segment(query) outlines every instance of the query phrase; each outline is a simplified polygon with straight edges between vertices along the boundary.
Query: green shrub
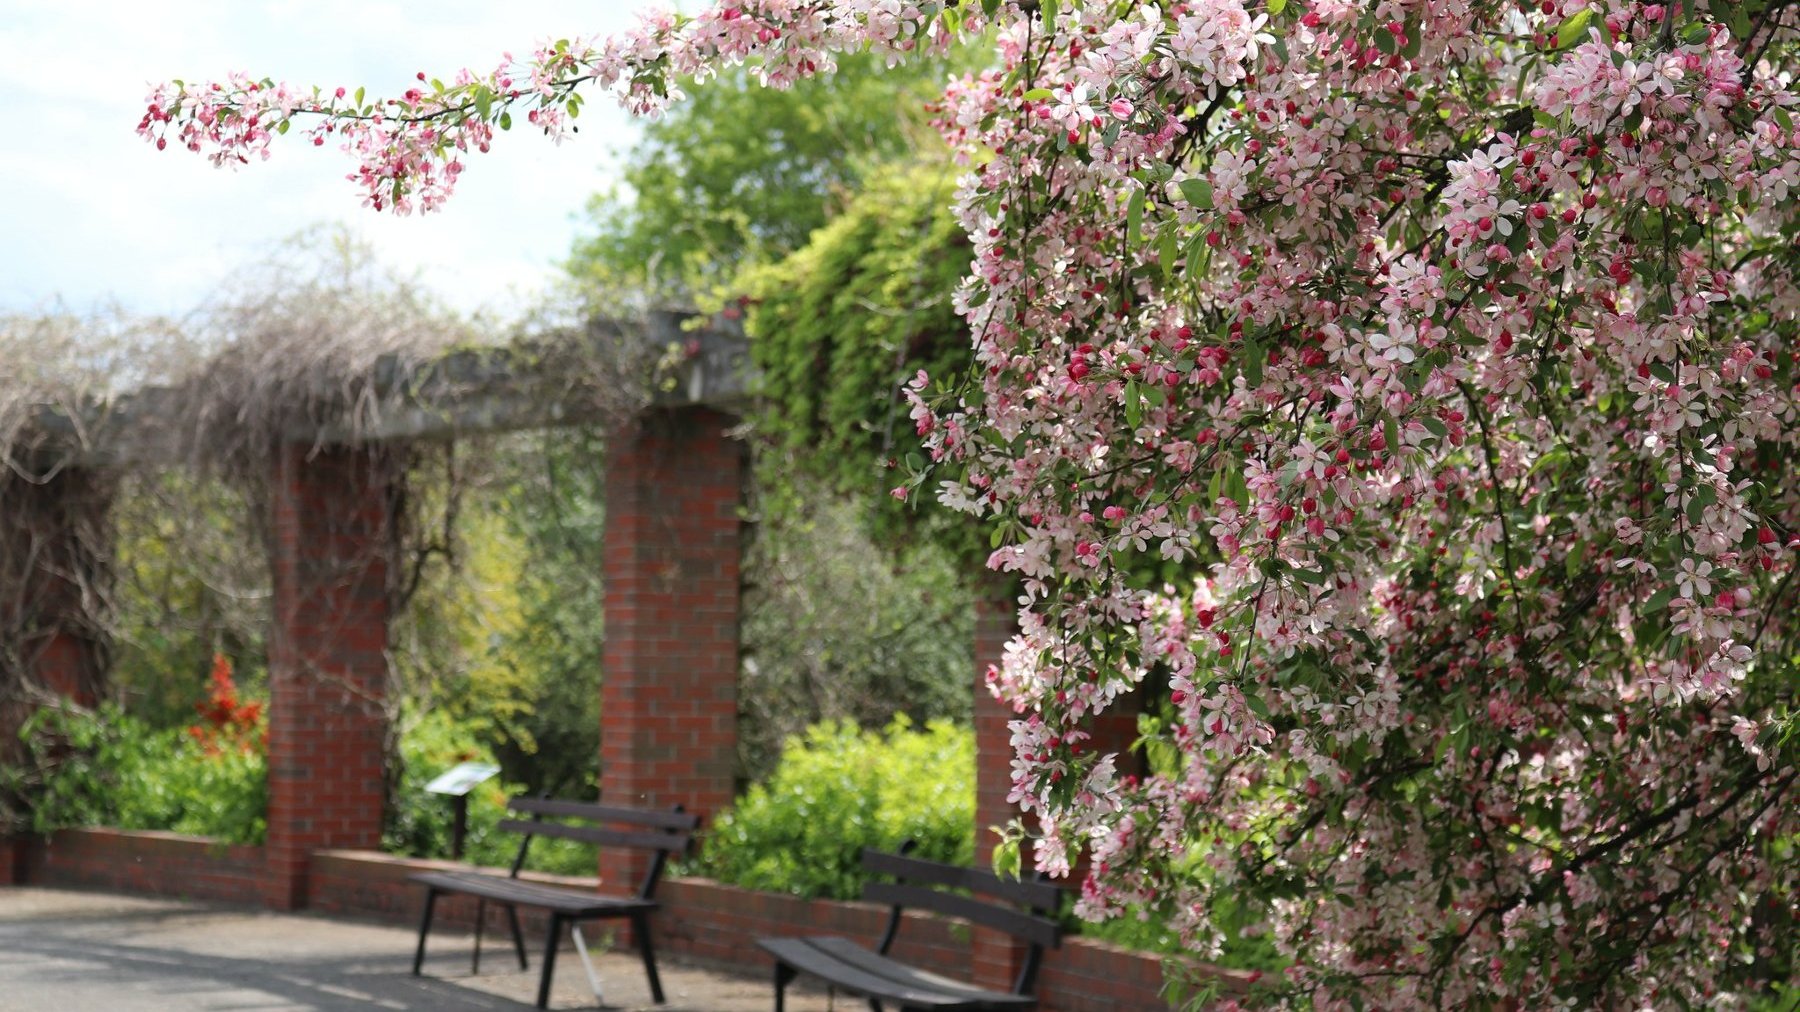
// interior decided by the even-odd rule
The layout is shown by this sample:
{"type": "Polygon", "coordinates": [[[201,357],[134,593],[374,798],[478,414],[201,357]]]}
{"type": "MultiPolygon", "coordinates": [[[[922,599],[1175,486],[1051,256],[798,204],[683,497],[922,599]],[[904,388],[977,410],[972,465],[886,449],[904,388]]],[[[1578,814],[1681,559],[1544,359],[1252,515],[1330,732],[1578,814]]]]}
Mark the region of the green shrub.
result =
{"type": "Polygon", "coordinates": [[[163,830],[211,837],[230,843],[261,844],[266,831],[267,766],[258,735],[240,747],[218,747],[182,729],[157,730],[111,704],[104,704],[95,712],[46,707],[29,719],[20,733],[32,758],[29,768],[8,774],[12,791],[29,799],[32,827],[43,834],[59,828],[103,826],[131,830],[163,830]]]}
{"type": "Polygon", "coordinates": [[[974,742],[970,729],[945,721],[935,721],[920,730],[900,716],[883,732],[863,731],[848,722],[826,722],[789,741],[770,779],[751,788],[734,809],[722,815],[709,833],[699,870],[720,880],[740,886],[807,897],[857,898],[865,881],[860,862],[864,847],[893,850],[907,839],[917,841],[917,857],[966,864],[972,860],[974,813],[974,742]]]}

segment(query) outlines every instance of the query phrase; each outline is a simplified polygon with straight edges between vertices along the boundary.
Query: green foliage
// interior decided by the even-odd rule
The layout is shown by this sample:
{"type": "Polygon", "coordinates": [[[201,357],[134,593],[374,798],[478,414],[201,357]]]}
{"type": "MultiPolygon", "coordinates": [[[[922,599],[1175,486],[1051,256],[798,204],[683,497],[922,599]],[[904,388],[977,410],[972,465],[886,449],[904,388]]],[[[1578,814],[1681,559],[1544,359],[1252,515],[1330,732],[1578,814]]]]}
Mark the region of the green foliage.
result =
{"type": "MultiPolygon", "coordinates": [[[[746,553],[742,648],[740,748],[741,766],[752,781],[768,777],[784,741],[822,720],[849,720],[863,727],[883,727],[901,713],[920,723],[943,717],[966,723],[970,716],[973,657],[973,605],[950,556],[927,542],[884,553],[871,543],[853,504],[816,489],[784,512],[764,513],[746,553]]],[[[773,469],[758,468],[765,481],[773,469]]]]}
{"type": "Polygon", "coordinates": [[[407,712],[444,712],[475,740],[490,745],[507,781],[527,792],[592,797],[599,752],[599,682],[603,632],[602,562],[604,457],[599,434],[585,428],[502,437],[464,444],[461,464],[416,470],[413,485],[438,519],[443,556],[432,560],[407,611],[393,632],[407,712]]]}
{"type": "Polygon", "coordinates": [[[112,659],[108,675],[114,694],[132,714],[158,729],[178,726],[193,718],[193,701],[202,693],[215,652],[233,659],[239,684],[254,691],[267,684],[263,664],[268,611],[266,590],[270,581],[264,543],[251,519],[253,511],[243,492],[220,480],[196,477],[172,468],[155,474],[123,476],[109,514],[113,527],[112,659]]]}
{"type": "MultiPolygon", "coordinates": [[[[1290,964],[1259,929],[1256,918],[1243,903],[1227,899],[1215,922],[1225,931],[1223,949],[1213,963],[1226,968],[1272,972],[1283,969],[1290,964]]],[[[1160,912],[1147,910],[1133,910],[1118,918],[1098,923],[1077,920],[1070,925],[1084,936],[1139,950],[1173,956],[1191,956],[1190,951],[1160,912]]]]}
{"type": "Polygon", "coordinates": [[[31,798],[32,827],[43,834],[59,828],[103,826],[131,830],[162,830],[211,837],[230,843],[261,844],[266,831],[267,785],[266,759],[260,748],[209,750],[180,729],[157,729],[110,703],[93,712],[47,707],[32,715],[20,732],[32,759],[26,768],[0,773],[6,790],[31,798]]]}
{"type": "Polygon", "coordinates": [[[918,857],[966,864],[972,860],[974,809],[974,738],[969,728],[938,720],[919,730],[899,717],[883,732],[864,731],[846,722],[825,722],[789,742],[772,778],[751,788],[734,809],[720,817],[709,834],[700,865],[705,874],[745,887],[810,897],[857,898],[866,879],[859,864],[864,847],[894,850],[907,839],[916,840],[918,857]]]}
{"type": "Polygon", "coordinates": [[[840,56],[838,73],[805,79],[784,92],[762,88],[749,67],[736,68],[689,90],[689,98],[649,125],[623,168],[624,187],[594,197],[586,210],[595,233],[576,242],[567,267],[572,276],[605,303],[636,294],[656,304],[681,304],[719,296],[744,265],[773,260],[800,246],[844,195],[855,190],[870,167],[937,142],[922,117],[925,104],[939,95],[952,62],[916,59],[890,69],[869,54],[840,56]]]}
{"type": "MultiPolygon", "coordinates": [[[[758,430],[773,443],[773,454],[794,460],[797,470],[816,475],[833,490],[864,502],[872,531],[885,540],[900,541],[924,517],[934,538],[970,554],[986,551],[976,523],[927,503],[916,508],[896,502],[888,493],[923,464],[904,452],[917,442],[901,386],[923,368],[939,382],[960,382],[972,365],[966,326],[953,310],[950,297],[970,266],[966,239],[949,211],[955,176],[946,163],[888,167],[866,181],[865,189],[803,248],[781,262],[747,273],[743,286],[751,299],[745,323],[761,378],[758,430]]],[[[798,490],[775,485],[770,494],[798,498],[798,490]]]]}

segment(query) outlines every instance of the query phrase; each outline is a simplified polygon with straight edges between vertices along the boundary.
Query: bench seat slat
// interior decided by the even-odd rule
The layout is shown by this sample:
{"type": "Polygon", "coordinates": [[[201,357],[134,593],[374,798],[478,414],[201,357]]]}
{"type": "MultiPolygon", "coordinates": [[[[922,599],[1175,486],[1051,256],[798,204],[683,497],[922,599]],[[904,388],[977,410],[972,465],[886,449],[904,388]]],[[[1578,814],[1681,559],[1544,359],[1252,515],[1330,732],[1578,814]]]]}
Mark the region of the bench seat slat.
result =
{"type": "Polygon", "coordinates": [[[987,1004],[1003,1003],[1008,1005],[1029,1004],[1033,999],[1007,992],[978,987],[963,981],[945,977],[896,961],[850,939],[837,936],[820,936],[809,939],[817,950],[838,959],[846,965],[853,966],[875,975],[887,977],[908,986],[951,995],[958,995],[987,1004]]]}
{"type": "Polygon", "coordinates": [[[692,813],[622,808],[593,803],[546,798],[516,797],[507,802],[511,810],[530,814],[579,818],[601,823],[618,823],[662,829],[693,830],[698,824],[698,815],[692,813]]]}
{"type": "Polygon", "coordinates": [[[547,884],[477,872],[430,872],[412,875],[410,880],[443,892],[471,895],[499,902],[542,908],[583,919],[601,916],[622,916],[634,910],[653,910],[657,905],[654,901],[589,893],[547,884]]]}
{"type": "Polygon", "coordinates": [[[1060,928],[1055,922],[953,893],[945,892],[921,886],[870,881],[864,888],[863,898],[868,901],[914,909],[924,909],[964,919],[973,923],[1005,931],[1038,945],[1055,948],[1060,942],[1060,928]]]}
{"type": "Polygon", "coordinates": [[[947,1010],[968,1010],[1026,1008],[1035,1003],[1035,999],[1003,992],[983,990],[904,965],[840,937],[760,939],[757,943],[783,964],[854,993],[912,1008],[947,1010]]]}
{"type": "Polygon", "coordinates": [[[634,832],[559,823],[505,819],[497,823],[500,830],[520,833],[563,838],[606,846],[638,848],[681,852],[687,849],[689,838],[688,833],[658,832],[634,832]]]}

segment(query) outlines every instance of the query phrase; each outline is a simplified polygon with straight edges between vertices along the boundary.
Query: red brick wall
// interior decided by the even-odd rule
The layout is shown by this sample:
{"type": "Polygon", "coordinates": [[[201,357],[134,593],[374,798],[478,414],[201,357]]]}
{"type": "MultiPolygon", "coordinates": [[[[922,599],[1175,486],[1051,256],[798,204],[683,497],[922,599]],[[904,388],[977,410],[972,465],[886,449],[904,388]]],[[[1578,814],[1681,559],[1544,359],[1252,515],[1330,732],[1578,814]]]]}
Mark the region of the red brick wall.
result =
{"type": "MultiPolygon", "coordinates": [[[[735,788],[740,575],[740,535],[745,453],[744,445],[725,434],[732,419],[709,409],[650,411],[611,441],[606,468],[605,641],[603,653],[601,799],[621,805],[662,808],[680,803],[705,817],[731,804],[735,788]]],[[[641,852],[604,855],[601,867],[618,870],[622,890],[634,884],[646,866],[641,852]]]]}
{"type": "Polygon", "coordinates": [[[25,871],[24,863],[29,843],[23,838],[17,838],[0,836],[0,887],[23,884],[25,871]]]}
{"type": "Polygon", "coordinates": [[[319,848],[378,848],[384,803],[389,579],[392,516],[386,457],[382,452],[292,445],[277,453],[272,478],[272,554],[274,613],[270,636],[269,785],[267,902],[276,909],[292,909],[304,904],[309,856],[319,848]]]}
{"type": "MultiPolygon", "coordinates": [[[[219,845],[207,839],[164,833],[76,830],[60,832],[49,840],[23,839],[25,881],[35,885],[92,888],[134,893],[253,903],[260,899],[265,863],[260,848],[219,845]]],[[[662,908],[654,919],[659,951],[759,975],[768,971],[767,957],[753,943],[758,937],[829,933],[875,943],[886,924],[886,908],[869,904],[811,900],[747,890],[699,878],[669,877],[661,885],[662,908]]],[[[1163,1008],[1161,959],[1074,936],[1047,954],[1037,987],[1042,1012],[1095,1012],[1163,1008]]],[[[313,854],[306,905],[315,912],[416,926],[423,892],[406,878],[419,871],[466,867],[448,862],[401,858],[369,851],[335,850],[313,854]]],[[[927,915],[906,917],[894,955],[913,964],[955,978],[966,978],[972,932],[964,922],[927,915]]],[[[436,925],[466,929],[473,921],[474,903],[466,898],[444,898],[436,908],[436,925]]],[[[505,924],[498,909],[489,908],[487,928],[494,959],[504,956],[505,924]]],[[[596,888],[597,879],[526,874],[529,878],[574,888],[596,888]]],[[[541,917],[525,913],[528,950],[537,953],[544,925],[541,917]]],[[[1228,991],[1240,988],[1245,974],[1218,972],[1228,991]]]]}
{"type": "Polygon", "coordinates": [[[87,829],[59,831],[48,839],[29,837],[14,841],[21,854],[19,884],[88,888],[136,894],[243,904],[261,904],[265,874],[265,855],[261,847],[223,844],[208,838],[162,832],[87,829]]]}

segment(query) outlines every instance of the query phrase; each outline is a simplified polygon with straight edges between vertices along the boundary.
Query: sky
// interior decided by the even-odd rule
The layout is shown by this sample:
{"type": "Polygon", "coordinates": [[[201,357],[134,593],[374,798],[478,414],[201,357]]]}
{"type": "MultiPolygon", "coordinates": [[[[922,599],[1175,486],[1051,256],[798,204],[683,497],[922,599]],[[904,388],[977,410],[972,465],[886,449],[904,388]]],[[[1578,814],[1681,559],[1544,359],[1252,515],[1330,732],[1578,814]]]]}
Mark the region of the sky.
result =
{"type": "Polygon", "coordinates": [[[464,65],[485,73],[508,51],[524,55],[545,38],[612,34],[631,26],[639,0],[613,0],[577,5],[541,0],[190,0],[0,0],[0,312],[83,311],[116,304],[131,312],[180,316],[203,302],[211,285],[283,240],[313,226],[342,224],[371,244],[383,263],[411,272],[455,308],[511,315],[550,279],[581,228],[579,215],[588,195],[611,186],[619,159],[636,137],[636,125],[610,101],[596,94],[582,112],[580,134],[557,146],[526,129],[500,135],[490,155],[472,155],[449,204],[437,213],[400,218],[362,208],[357,186],[343,178],[355,163],[331,143],[315,149],[296,133],[278,141],[268,162],[222,170],[174,144],[160,153],[134,133],[153,82],[220,79],[232,69],[306,85],[366,87],[370,97],[403,92],[419,70],[446,80],[464,65]]]}

